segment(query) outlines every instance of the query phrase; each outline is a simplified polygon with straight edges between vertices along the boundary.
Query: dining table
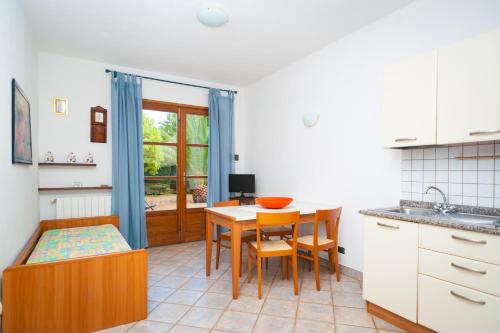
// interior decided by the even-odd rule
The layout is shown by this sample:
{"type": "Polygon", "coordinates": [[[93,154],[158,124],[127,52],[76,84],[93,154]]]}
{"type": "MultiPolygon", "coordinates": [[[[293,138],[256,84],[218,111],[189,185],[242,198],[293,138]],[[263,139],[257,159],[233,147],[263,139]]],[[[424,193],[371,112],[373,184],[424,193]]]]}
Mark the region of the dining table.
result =
{"type": "Polygon", "coordinates": [[[214,225],[218,225],[231,230],[231,258],[232,280],[232,291],[233,299],[238,299],[239,287],[240,256],[241,246],[241,232],[245,230],[252,230],[256,229],[256,213],[263,212],[278,213],[296,211],[300,211],[300,219],[299,224],[310,223],[314,222],[314,218],[316,210],[321,209],[331,209],[337,207],[331,205],[302,202],[294,202],[284,208],[278,209],[267,209],[257,205],[215,207],[205,208],[206,216],[206,275],[210,277],[211,271],[212,252],[214,225]]]}

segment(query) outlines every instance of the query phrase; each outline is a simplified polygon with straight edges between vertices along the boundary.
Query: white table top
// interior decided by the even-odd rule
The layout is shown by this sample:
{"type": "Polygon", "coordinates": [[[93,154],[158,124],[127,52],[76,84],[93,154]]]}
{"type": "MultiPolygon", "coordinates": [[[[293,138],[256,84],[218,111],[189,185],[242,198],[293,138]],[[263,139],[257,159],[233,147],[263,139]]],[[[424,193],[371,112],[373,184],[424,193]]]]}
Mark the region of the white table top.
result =
{"type": "Polygon", "coordinates": [[[254,220],[256,219],[256,212],[262,212],[279,213],[284,212],[299,211],[301,215],[311,214],[315,213],[317,209],[332,209],[338,207],[337,206],[315,203],[297,202],[293,201],[289,206],[281,209],[267,209],[257,205],[230,206],[224,207],[217,207],[205,208],[205,210],[221,214],[233,218],[237,221],[254,220]]]}

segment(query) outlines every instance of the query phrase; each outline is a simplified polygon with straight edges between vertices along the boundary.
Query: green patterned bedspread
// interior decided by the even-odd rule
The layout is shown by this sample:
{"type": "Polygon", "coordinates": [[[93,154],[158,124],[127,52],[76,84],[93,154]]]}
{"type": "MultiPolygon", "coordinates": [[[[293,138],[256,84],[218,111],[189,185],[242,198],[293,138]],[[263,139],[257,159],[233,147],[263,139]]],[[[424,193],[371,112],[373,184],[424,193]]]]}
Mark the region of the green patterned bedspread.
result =
{"type": "Polygon", "coordinates": [[[110,224],[105,225],[48,230],[44,232],[27,262],[27,264],[47,262],[111,253],[132,250],[121,234],[114,226],[110,224]]]}

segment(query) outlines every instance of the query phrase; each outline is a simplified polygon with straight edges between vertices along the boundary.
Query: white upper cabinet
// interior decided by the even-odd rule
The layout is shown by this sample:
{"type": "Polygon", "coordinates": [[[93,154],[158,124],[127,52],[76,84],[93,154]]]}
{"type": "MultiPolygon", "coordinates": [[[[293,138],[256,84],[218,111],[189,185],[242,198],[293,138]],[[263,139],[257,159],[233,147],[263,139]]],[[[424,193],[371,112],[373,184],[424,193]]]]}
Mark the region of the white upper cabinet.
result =
{"type": "Polygon", "coordinates": [[[500,30],[495,30],[447,47],[440,48],[438,56],[438,74],[437,143],[442,144],[496,140],[500,139],[500,30]]]}
{"type": "Polygon", "coordinates": [[[385,147],[400,147],[430,145],[436,144],[436,87],[437,65],[437,51],[410,58],[402,62],[388,66],[385,71],[384,76],[382,116],[382,142],[385,147]]]}

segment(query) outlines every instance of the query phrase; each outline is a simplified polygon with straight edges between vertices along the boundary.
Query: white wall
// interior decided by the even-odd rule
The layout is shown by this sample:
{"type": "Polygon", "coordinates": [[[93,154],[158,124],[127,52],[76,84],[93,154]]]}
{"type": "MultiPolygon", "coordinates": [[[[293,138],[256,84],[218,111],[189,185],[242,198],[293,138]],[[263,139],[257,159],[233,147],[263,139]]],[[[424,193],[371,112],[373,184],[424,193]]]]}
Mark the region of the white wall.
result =
{"type": "Polygon", "coordinates": [[[258,195],[289,195],[299,200],[323,202],[343,206],[340,239],[340,244],[346,248],[346,255],[341,257],[341,263],[358,270],[362,270],[363,233],[362,218],[358,213],[358,209],[396,205],[400,197],[401,151],[383,149],[380,140],[381,81],[383,68],[387,64],[445,44],[465,38],[500,25],[500,1],[440,0],[420,0],[312,54],[268,77],[246,88],[247,157],[246,166],[247,171],[256,173],[258,195]],[[306,129],[301,123],[301,114],[317,111],[320,115],[319,123],[313,129],[306,129]]]}
{"type": "Polygon", "coordinates": [[[0,162],[0,272],[13,262],[34,231],[38,223],[39,212],[38,205],[38,173],[36,165],[11,164],[11,79],[15,78],[29,99],[31,106],[31,120],[33,151],[33,158],[36,163],[38,141],[37,136],[37,107],[35,58],[30,28],[17,0],[5,0],[0,2],[0,162]]]}
{"type": "MultiPolygon", "coordinates": [[[[39,79],[39,132],[40,140],[39,159],[43,160],[45,153],[50,150],[55,156],[56,161],[64,162],[69,152],[74,152],[81,161],[89,151],[93,154],[97,167],[92,169],[82,168],[40,168],[40,187],[71,186],[75,181],[82,182],[84,186],[94,186],[104,184],[111,185],[111,147],[110,74],[103,72],[106,68],[141,74],[148,76],[218,87],[235,89],[239,91],[235,98],[236,152],[242,154],[242,160],[236,163],[239,169],[243,165],[245,156],[242,141],[244,136],[243,117],[242,118],[244,92],[239,87],[230,87],[217,83],[203,82],[157,73],[146,72],[139,70],[46,53],[40,53],[38,57],[39,79]],[[90,107],[100,105],[108,110],[108,140],[106,144],[90,142],[90,107]],[[67,116],[57,116],[52,111],[54,97],[66,97],[69,102],[69,112],[67,116]]],[[[205,106],[208,105],[208,90],[147,80],[143,80],[143,98],[205,106]]],[[[55,218],[55,205],[49,202],[56,197],[96,195],[96,192],[79,192],[75,194],[69,194],[53,192],[42,192],[40,196],[40,214],[42,219],[55,218]]],[[[97,195],[107,193],[100,190],[97,195]]]]}

